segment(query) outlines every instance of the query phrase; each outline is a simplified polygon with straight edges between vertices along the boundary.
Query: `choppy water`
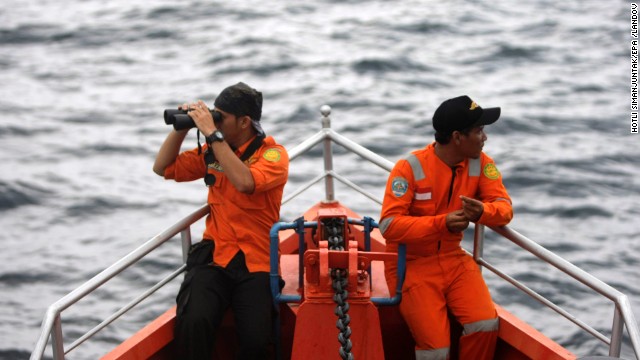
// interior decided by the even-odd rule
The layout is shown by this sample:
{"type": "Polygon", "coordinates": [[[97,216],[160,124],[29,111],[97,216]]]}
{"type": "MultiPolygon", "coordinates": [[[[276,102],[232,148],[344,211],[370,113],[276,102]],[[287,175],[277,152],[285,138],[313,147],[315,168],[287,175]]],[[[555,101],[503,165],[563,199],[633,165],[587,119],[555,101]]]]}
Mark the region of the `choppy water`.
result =
{"type": "MultiPolygon", "coordinates": [[[[263,127],[289,148],[319,130],[319,106],[330,103],[334,129],[391,160],[433,140],[430,119],[435,107],[446,98],[468,93],[482,106],[502,106],[503,117],[488,129],[487,153],[496,159],[515,204],[513,227],[628,295],[636,316],[640,316],[640,195],[639,137],[629,133],[629,3],[625,1],[448,1],[244,1],[240,2],[162,1],[86,1],[4,0],[0,8],[0,243],[0,359],[28,359],[47,306],[206,201],[202,183],[176,185],[162,180],[151,172],[153,159],[168,130],[161,119],[162,109],[193,99],[211,100],[223,87],[242,80],[264,92],[263,127]]],[[[608,335],[614,308],[587,289],[526,256],[505,241],[489,237],[485,256],[515,276],[608,335]]],[[[75,338],[179,264],[179,244],[174,240],[155,257],[144,261],[74,310],[63,313],[65,336],[75,338]]],[[[606,348],[566,320],[556,318],[509,286],[487,273],[495,300],[579,355],[606,355],[606,348]]],[[[145,310],[124,317],[98,336],[98,341],[74,351],[72,358],[94,359],[171,305],[178,283],[174,283],[145,303],[145,310]]],[[[336,171],[381,197],[387,174],[373,166],[369,167],[336,148],[336,171]]],[[[317,161],[294,161],[287,193],[318,174],[320,151],[313,151],[317,161]]],[[[338,186],[337,197],[363,214],[379,218],[379,206],[359,195],[347,198],[345,188],[338,186]]],[[[306,193],[308,199],[285,205],[282,216],[290,220],[324,194],[320,185],[306,193]]],[[[622,355],[634,358],[627,341],[622,355]]],[[[195,134],[187,139],[188,147],[195,146],[195,134]]]]}

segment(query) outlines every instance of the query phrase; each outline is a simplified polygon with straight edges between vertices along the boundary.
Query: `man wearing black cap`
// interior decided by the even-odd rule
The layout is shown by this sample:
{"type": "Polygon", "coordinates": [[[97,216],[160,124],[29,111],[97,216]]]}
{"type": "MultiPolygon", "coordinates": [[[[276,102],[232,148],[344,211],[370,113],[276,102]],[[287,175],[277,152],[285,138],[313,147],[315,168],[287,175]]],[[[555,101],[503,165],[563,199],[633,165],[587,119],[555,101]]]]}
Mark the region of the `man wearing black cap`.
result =
{"type": "Polygon", "coordinates": [[[269,233],[273,224],[278,221],[284,185],[287,181],[289,160],[286,150],[271,137],[266,137],[260,123],[262,108],[262,94],[244,83],[238,83],[223,90],[216,99],[212,112],[203,101],[182,105],[206,139],[206,147],[178,153],[188,130],[172,131],[159,150],[153,169],[160,176],[180,182],[204,178],[208,188],[209,213],[202,241],[192,246],[187,261],[187,273],[177,297],[175,341],[179,359],[211,359],[217,330],[227,309],[232,308],[239,343],[237,359],[266,359],[272,324],[271,320],[272,302],[269,281],[269,233]]]}
{"type": "MultiPolygon", "coordinates": [[[[513,215],[510,198],[502,182],[502,178],[493,160],[482,151],[487,138],[483,127],[493,123],[500,117],[500,108],[482,108],[466,95],[444,101],[432,116],[436,142],[422,149],[414,151],[395,165],[387,182],[381,215],[380,229],[387,242],[387,251],[397,252],[398,244],[407,244],[407,266],[400,310],[416,341],[416,359],[448,359],[450,355],[450,335],[449,312],[463,327],[458,359],[493,359],[498,332],[498,318],[487,287],[476,263],[460,246],[464,231],[471,222],[492,226],[502,226],[508,224],[513,215]]],[[[385,269],[389,289],[392,293],[395,289],[396,265],[388,262],[385,269]]]]}

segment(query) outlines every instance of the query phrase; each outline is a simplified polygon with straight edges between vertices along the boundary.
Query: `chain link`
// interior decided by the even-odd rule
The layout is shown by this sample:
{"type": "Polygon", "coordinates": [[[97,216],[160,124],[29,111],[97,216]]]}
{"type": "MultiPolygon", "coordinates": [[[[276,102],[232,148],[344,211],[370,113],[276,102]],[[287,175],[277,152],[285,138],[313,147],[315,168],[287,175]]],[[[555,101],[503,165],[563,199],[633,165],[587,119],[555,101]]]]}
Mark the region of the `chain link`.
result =
{"type": "MultiPolygon", "coordinates": [[[[351,334],[350,321],[350,316],[348,315],[349,305],[347,301],[348,297],[348,293],[346,289],[348,284],[348,275],[346,269],[331,269],[332,285],[335,292],[333,299],[337,305],[334,313],[338,318],[336,325],[339,330],[338,339],[341,345],[339,349],[339,354],[343,360],[354,360],[354,356],[351,352],[352,347],[352,343],[350,339],[351,334]]],[[[345,251],[343,230],[344,228],[344,219],[327,219],[325,222],[325,229],[328,236],[329,250],[345,251]]]]}

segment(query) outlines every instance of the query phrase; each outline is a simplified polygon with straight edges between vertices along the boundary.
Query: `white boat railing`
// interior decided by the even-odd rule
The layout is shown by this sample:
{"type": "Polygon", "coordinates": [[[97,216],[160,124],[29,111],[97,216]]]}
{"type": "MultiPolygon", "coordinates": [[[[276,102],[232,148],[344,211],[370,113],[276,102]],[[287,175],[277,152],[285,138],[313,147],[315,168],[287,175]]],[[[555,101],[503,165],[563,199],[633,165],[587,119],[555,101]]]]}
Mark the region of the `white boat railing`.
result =
{"type": "Polygon", "coordinates": [[[209,211],[208,206],[204,205],[200,208],[151,239],[59,300],[48,308],[42,324],[40,336],[32,353],[30,359],[42,359],[49,337],[51,337],[54,360],[64,359],[65,355],[105,327],[184,271],[184,264],[164,279],[159,282],[75,341],[65,350],[63,340],[61,315],[63,311],[79,301],[89,294],[175,236],[181,233],[183,256],[183,262],[186,262],[186,257],[191,241],[191,234],[190,229],[191,225],[206,215],[209,211]]]}
{"type": "Polygon", "coordinates": [[[636,358],[640,359],[640,334],[637,323],[627,296],[561,257],[507,226],[501,227],[491,227],[492,230],[549,264],[575,279],[613,302],[615,306],[610,339],[568,312],[537,293],[500,270],[482,258],[484,231],[484,225],[476,225],[474,240],[474,260],[538,301],[560,314],[609,346],[609,357],[620,357],[624,326],[626,326],[636,358]]]}
{"type": "MultiPolygon", "coordinates": [[[[83,298],[178,234],[181,234],[183,261],[185,263],[191,240],[191,225],[206,216],[210,210],[206,204],[154,237],[53,304],[48,308],[43,321],[40,334],[30,358],[32,360],[42,359],[48,342],[51,337],[53,360],[63,360],[67,354],[183,272],[185,268],[184,264],[152,287],[144,292],[76,340],[65,349],[62,332],[62,312],[83,298]]],[[[507,226],[490,228],[496,233],[511,241],[543,261],[553,266],[612,301],[615,306],[612,324],[611,337],[609,338],[497,268],[483,258],[484,226],[478,224],[475,228],[473,254],[477,263],[496,274],[533,298],[557,312],[609,346],[609,357],[620,357],[624,328],[626,327],[636,358],[640,359],[640,332],[627,296],[507,226]]],[[[325,201],[335,201],[334,179],[381,205],[383,201],[337,173],[333,169],[332,143],[334,142],[385,170],[390,172],[395,164],[343,136],[331,129],[330,118],[331,108],[325,104],[321,109],[323,129],[288,151],[290,160],[294,160],[321,142],[323,143],[324,172],[302,186],[287,196],[281,203],[285,204],[321,180],[325,181],[325,201]]]]}

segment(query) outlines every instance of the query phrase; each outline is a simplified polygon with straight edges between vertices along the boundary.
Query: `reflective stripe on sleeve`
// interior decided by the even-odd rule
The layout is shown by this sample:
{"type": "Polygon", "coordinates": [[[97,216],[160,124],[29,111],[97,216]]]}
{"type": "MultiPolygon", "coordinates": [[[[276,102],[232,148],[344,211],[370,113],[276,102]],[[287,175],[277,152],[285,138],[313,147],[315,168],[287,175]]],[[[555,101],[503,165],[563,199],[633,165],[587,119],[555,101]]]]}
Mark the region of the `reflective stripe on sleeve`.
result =
{"type": "Polygon", "coordinates": [[[391,222],[394,218],[392,217],[388,217],[390,218],[386,218],[379,222],[379,229],[382,235],[384,235],[385,232],[389,226],[391,222]]]}
{"type": "Polygon", "coordinates": [[[449,348],[438,348],[440,349],[425,350],[417,349],[415,352],[416,360],[447,360],[449,355],[449,348]]]}
{"type": "Polygon", "coordinates": [[[414,154],[411,154],[406,157],[406,161],[410,164],[414,176],[414,180],[417,181],[421,180],[425,178],[425,175],[421,164],[419,160],[414,154]]]}
{"type": "Polygon", "coordinates": [[[481,172],[481,163],[480,158],[475,158],[477,159],[470,158],[469,161],[468,175],[471,176],[476,176],[474,177],[480,176],[481,172]]]}
{"type": "Polygon", "coordinates": [[[478,332],[487,332],[498,331],[499,327],[499,319],[497,317],[493,319],[483,320],[471,323],[465,324],[463,331],[463,335],[467,335],[478,332]]]}

